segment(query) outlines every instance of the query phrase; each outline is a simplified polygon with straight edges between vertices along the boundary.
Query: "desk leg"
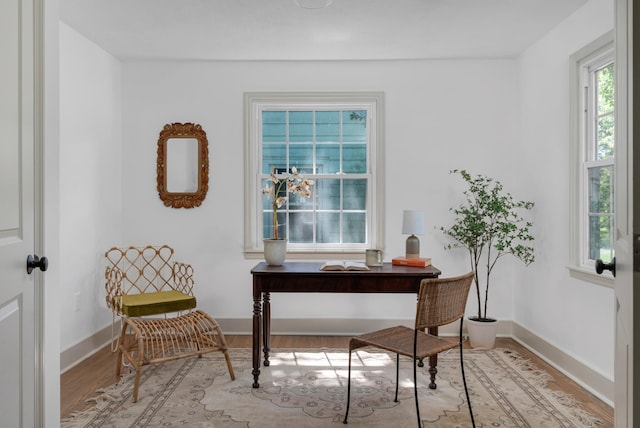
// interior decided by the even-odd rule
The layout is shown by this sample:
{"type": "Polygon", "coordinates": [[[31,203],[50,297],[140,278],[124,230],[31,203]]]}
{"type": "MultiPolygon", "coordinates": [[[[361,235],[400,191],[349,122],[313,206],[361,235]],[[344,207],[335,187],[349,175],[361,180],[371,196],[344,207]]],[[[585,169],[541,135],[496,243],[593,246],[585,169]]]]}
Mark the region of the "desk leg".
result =
{"type": "Polygon", "coordinates": [[[259,388],[259,384],[258,380],[260,373],[260,343],[261,315],[261,297],[259,292],[257,296],[254,292],[253,301],[253,330],[252,334],[253,368],[252,373],[254,380],[252,387],[255,388],[259,388]]]}
{"type": "MultiPolygon", "coordinates": [[[[430,390],[438,388],[435,382],[437,371],[437,354],[429,357],[429,370],[431,383],[429,385],[430,390]]],[[[428,333],[433,335],[438,336],[438,327],[432,327],[434,328],[429,328],[428,333]]]]}
{"type": "Polygon", "coordinates": [[[264,355],[264,366],[266,367],[270,365],[269,359],[270,345],[270,323],[271,319],[270,306],[270,293],[266,291],[263,295],[263,337],[264,345],[263,343],[264,355]]]}

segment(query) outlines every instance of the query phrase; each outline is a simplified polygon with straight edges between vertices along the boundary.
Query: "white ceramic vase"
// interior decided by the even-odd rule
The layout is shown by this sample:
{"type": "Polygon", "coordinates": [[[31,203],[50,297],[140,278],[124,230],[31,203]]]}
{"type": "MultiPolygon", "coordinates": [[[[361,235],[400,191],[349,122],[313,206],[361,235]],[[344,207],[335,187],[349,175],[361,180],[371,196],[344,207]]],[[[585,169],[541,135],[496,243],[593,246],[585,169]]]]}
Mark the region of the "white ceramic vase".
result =
{"type": "Polygon", "coordinates": [[[494,347],[497,330],[497,320],[485,321],[481,321],[469,318],[467,321],[467,325],[470,344],[472,348],[478,348],[491,349],[494,347]]]}
{"type": "Polygon", "coordinates": [[[287,239],[263,239],[264,249],[264,256],[265,260],[269,265],[274,266],[281,266],[284,262],[286,258],[287,246],[287,239]]]}

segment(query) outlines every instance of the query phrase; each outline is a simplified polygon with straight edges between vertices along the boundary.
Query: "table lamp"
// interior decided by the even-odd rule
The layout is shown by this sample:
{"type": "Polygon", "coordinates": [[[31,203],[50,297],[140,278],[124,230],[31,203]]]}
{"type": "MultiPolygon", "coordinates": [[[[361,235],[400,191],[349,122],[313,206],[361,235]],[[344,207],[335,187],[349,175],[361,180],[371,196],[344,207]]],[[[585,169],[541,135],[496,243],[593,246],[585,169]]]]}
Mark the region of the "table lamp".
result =
{"type": "Polygon", "coordinates": [[[403,214],[402,233],[411,235],[407,238],[406,245],[406,253],[405,257],[408,259],[418,259],[420,256],[420,246],[419,239],[414,235],[420,235],[424,234],[424,212],[417,210],[404,210],[403,214]]]}

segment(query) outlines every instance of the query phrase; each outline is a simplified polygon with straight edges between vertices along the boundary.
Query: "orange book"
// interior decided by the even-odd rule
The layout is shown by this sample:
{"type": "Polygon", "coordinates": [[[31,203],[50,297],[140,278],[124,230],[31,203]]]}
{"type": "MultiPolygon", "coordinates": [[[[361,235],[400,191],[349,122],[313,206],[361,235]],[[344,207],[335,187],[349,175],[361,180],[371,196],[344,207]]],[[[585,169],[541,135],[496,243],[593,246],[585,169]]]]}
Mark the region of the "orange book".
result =
{"type": "Polygon", "coordinates": [[[392,264],[395,265],[409,266],[418,267],[427,267],[431,265],[431,258],[426,258],[408,259],[402,256],[399,256],[392,259],[392,264]]]}

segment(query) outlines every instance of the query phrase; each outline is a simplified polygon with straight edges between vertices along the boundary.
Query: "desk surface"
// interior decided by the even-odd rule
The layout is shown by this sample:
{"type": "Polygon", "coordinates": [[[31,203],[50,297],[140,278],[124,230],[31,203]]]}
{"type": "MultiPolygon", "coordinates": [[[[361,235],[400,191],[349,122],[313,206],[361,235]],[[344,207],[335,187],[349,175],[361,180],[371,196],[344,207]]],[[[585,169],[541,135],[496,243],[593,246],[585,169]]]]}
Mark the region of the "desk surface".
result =
{"type": "Polygon", "coordinates": [[[314,292],[337,293],[390,293],[417,292],[420,280],[426,278],[435,278],[442,274],[440,270],[433,266],[423,268],[393,265],[389,262],[377,267],[372,267],[367,271],[321,271],[322,262],[287,262],[281,266],[271,266],[262,261],[252,269],[254,292],[254,298],[260,298],[255,293],[268,292],[314,292]]]}

